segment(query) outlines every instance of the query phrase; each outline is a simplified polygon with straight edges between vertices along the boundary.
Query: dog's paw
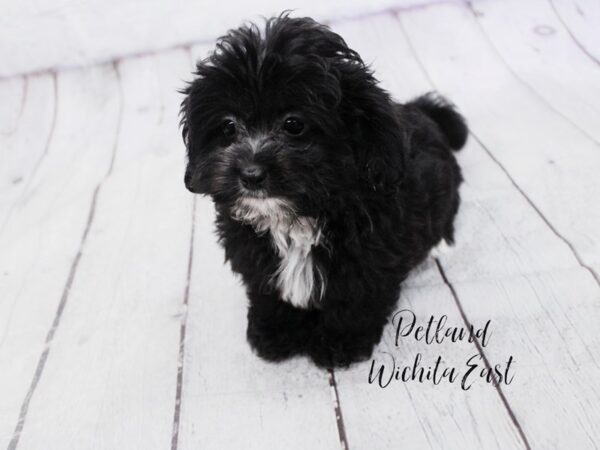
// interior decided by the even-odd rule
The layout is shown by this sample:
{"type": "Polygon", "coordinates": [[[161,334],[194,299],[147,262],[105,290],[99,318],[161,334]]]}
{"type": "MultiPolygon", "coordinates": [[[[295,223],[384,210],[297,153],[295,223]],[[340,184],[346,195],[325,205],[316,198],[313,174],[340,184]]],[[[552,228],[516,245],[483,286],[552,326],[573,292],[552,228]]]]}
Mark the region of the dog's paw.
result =
{"type": "Polygon", "coordinates": [[[304,349],[286,338],[284,334],[273,328],[265,326],[261,327],[254,322],[249,321],[247,331],[247,340],[252,348],[258,356],[268,361],[274,362],[278,362],[302,353],[304,349]]]}
{"type": "Polygon", "coordinates": [[[315,346],[309,349],[308,353],[310,357],[316,365],[322,368],[326,368],[347,367],[354,363],[365,361],[371,357],[375,344],[371,341],[364,341],[358,340],[354,341],[348,340],[342,340],[337,342],[331,342],[327,344],[323,343],[315,346]]]}

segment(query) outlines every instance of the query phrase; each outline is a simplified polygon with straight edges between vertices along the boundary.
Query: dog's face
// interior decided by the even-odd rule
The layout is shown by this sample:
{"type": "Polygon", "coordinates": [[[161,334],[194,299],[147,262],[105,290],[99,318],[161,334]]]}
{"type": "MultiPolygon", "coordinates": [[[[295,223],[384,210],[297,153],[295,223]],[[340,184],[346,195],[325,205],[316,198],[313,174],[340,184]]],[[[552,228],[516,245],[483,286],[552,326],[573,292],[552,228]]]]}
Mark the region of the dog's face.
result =
{"type": "Polygon", "coordinates": [[[384,131],[387,121],[394,121],[389,99],[376,83],[358,55],[346,46],[342,38],[310,19],[294,19],[284,15],[267,22],[264,36],[255,26],[243,27],[220,39],[214,53],[197,65],[196,78],[185,91],[186,97],[182,105],[182,121],[188,156],[185,184],[191,192],[211,195],[215,202],[238,208],[276,204],[297,215],[319,216],[323,210],[332,207],[331,198],[341,198],[357,188],[361,178],[375,187],[387,176],[398,175],[381,173],[386,161],[373,161],[376,151],[372,149],[383,140],[389,143],[392,139],[384,131]]]}

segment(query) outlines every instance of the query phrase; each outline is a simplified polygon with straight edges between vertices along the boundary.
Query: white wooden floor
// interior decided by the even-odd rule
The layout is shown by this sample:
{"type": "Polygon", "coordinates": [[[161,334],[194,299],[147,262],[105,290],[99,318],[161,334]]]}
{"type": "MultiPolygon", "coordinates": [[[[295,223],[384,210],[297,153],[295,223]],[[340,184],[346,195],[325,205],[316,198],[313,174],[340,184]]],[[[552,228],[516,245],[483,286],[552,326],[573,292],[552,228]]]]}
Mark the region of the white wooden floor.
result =
{"type": "Polygon", "coordinates": [[[432,258],[409,279],[397,309],[410,308],[421,322],[446,313],[450,326],[491,324],[488,345],[463,342],[430,345],[406,337],[396,346],[392,323],[374,355],[376,368],[394,358],[398,366],[411,365],[419,352],[426,368],[440,355],[444,365],[464,369],[473,354],[481,367],[503,364],[513,356],[512,383],[489,384],[473,374],[471,390],[462,390],[460,382],[392,381],[386,389],[368,381],[371,361],[328,374],[301,358],[273,366],[254,356],[245,341],[245,297],[243,288],[225,265],[213,233],[213,205],[205,198],[194,198],[183,187],[184,150],[177,125],[182,79],[189,79],[193,60],[206,54],[211,45],[185,46],[77,70],[56,70],[2,79],[0,88],[0,448],[19,449],[514,449],[590,449],[600,447],[600,3],[594,0],[505,0],[468,3],[440,2],[331,21],[331,25],[372,64],[385,87],[400,101],[434,88],[451,98],[467,117],[473,134],[459,157],[465,175],[455,248],[436,263],[432,258]]]}

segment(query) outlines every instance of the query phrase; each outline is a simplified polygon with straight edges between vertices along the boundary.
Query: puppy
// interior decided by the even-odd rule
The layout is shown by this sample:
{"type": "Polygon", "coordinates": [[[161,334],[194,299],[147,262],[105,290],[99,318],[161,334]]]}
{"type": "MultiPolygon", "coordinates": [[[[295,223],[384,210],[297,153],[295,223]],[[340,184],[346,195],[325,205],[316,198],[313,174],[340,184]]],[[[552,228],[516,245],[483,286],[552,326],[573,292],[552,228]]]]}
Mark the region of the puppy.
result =
{"type": "Polygon", "coordinates": [[[274,361],[305,354],[322,367],[343,366],[369,357],[399,296],[400,284],[440,241],[453,242],[453,221],[459,205],[460,169],[453,155],[467,140],[467,128],[463,119],[443,98],[429,94],[405,104],[394,103],[356,52],[348,47],[340,36],[310,18],[292,18],[286,13],[267,21],[263,32],[255,25],[244,26],[219,39],[214,52],[196,65],[195,79],[187,86],[181,108],[182,130],[188,158],[184,184],[193,193],[211,195],[216,207],[218,236],[233,270],[241,275],[249,297],[247,339],[260,357],[274,361]]]}

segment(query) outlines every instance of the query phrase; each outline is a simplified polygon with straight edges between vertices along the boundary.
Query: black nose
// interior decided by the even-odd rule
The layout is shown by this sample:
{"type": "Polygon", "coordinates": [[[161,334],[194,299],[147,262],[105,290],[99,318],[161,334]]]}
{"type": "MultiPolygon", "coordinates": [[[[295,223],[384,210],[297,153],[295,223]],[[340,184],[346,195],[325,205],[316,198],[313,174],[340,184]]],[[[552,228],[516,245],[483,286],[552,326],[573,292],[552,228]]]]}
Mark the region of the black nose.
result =
{"type": "Polygon", "coordinates": [[[267,176],[265,169],[260,166],[253,164],[251,164],[242,169],[240,173],[240,178],[243,186],[249,189],[259,189],[263,184],[267,176]]]}
{"type": "Polygon", "coordinates": [[[191,192],[197,194],[201,193],[198,186],[197,179],[195,182],[193,174],[196,170],[192,167],[188,167],[185,174],[184,178],[184,182],[187,189],[191,192]]]}

